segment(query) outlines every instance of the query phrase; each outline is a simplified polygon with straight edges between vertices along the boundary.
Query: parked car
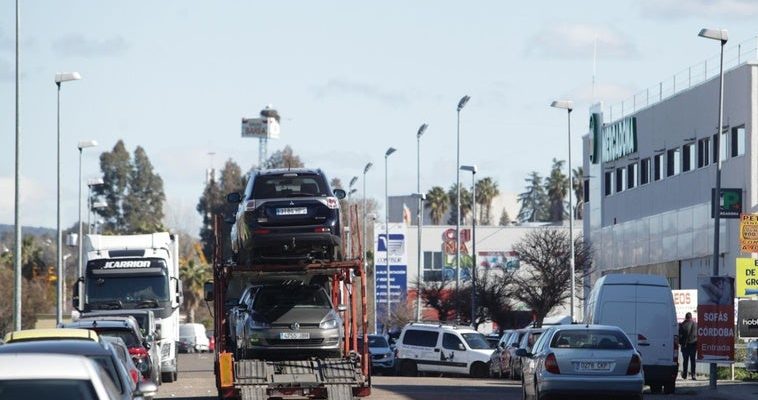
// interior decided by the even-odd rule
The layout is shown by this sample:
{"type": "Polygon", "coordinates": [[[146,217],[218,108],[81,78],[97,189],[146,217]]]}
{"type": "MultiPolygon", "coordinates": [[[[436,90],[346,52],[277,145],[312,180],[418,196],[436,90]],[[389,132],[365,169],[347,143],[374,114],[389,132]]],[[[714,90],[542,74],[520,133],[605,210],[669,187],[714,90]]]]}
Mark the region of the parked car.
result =
{"type": "Polygon", "coordinates": [[[83,399],[82,393],[88,393],[91,400],[107,400],[123,398],[120,392],[108,376],[105,370],[94,361],[83,356],[66,354],[9,354],[0,354],[0,399],[38,399],[42,400],[63,399],[83,399]]]}
{"type": "Polygon", "coordinates": [[[602,395],[611,398],[625,397],[642,399],[643,382],[642,361],[639,353],[622,330],[616,326],[598,325],[564,325],[549,328],[536,343],[532,351],[522,348],[517,350],[517,354],[524,359],[522,386],[523,398],[534,398],[540,400],[550,396],[567,395],[571,396],[602,395]]]}
{"type": "Polygon", "coordinates": [[[101,336],[111,336],[121,338],[126,344],[135,364],[141,372],[144,379],[148,379],[158,386],[161,382],[160,359],[159,347],[154,345],[154,339],[151,334],[144,338],[137,322],[133,317],[129,317],[111,316],[113,317],[102,317],[82,318],[74,322],[64,323],[60,326],[64,328],[70,328],[89,329],[95,331],[101,336]]]}
{"type": "Polygon", "coordinates": [[[334,307],[329,296],[321,285],[295,282],[248,287],[241,297],[240,304],[233,310],[231,318],[236,318],[234,335],[239,357],[252,358],[266,355],[274,357],[284,355],[303,357],[315,356],[322,357],[340,357],[344,335],[342,318],[334,307]]]}
{"type": "Polygon", "coordinates": [[[340,189],[332,189],[325,174],[319,169],[292,168],[284,169],[261,170],[251,173],[244,193],[229,193],[226,201],[239,206],[231,230],[233,258],[241,264],[260,263],[269,260],[283,261],[292,260],[330,260],[341,259],[341,229],[339,200],[345,197],[345,191],[340,189]]]}
{"type": "Polygon", "coordinates": [[[758,340],[753,340],[747,343],[746,350],[745,365],[746,371],[754,372],[758,372],[758,340]]]}
{"type": "Polygon", "coordinates": [[[490,376],[500,378],[504,377],[500,362],[502,353],[506,351],[508,340],[515,331],[516,330],[505,330],[501,336],[499,340],[495,345],[494,350],[490,357],[490,376]]]}
{"type": "Polygon", "coordinates": [[[79,319],[84,318],[117,316],[132,317],[136,320],[143,336],[153,335],[156,342],[160,340],[160,331],[153,311],[146,309],[129,309],[125,310],[100,310],[88,312],[80,314],[79,319]]]}
{"type": "Polygon", "coordinates": [[[493,351],[482,334],[467,326],[463,326],[427,323],[410,323],[404,327],[396,346],[396,362],[398,374],[405,376],[416,376],[420,372],[435,372],[465,374],[477,378],[488,377],[490,356],[493,351]]]}
{"type": "Polygon", "coordinates": [[[39,340],[62,339],[97,341],[99,340],[97,333],[93,331],[85,329],[72,329],[50,328],[44,329],[29,329],[10,332],[5,335],[4,341],[8,343],[39,340]]]}
{"type": "Polygon", "coordinates": [[[645,384],[649,385],[652,393],[674,393],[678,368],[678,327],[671,289],[665,277],[654,275],[628,274],[609,274],[598,279],[589,296],[584,322],[588,324],[601,324],[618,326],[625,332],[634,347],[638,349],[642,357],[645,384]]]}
{"type": "Polygon", "coordinates": [[[522,336],[520,341],[516,346],[514,350],[514,357],[511,358],[511,379],[522,379],[522,370],[524,357],[518,355],[520,349],[526,350],[527,352],[531,352],[536,342],[545,330],[542,328],[527,328],[522,336]]]}
{"type": "MultiPolygon", "coordinates": [[[[113,347],[108,342],[98,342],[87,340],[66,340],[53,339],[11,343],[0,346],[0,355],[21,354],[25,357],[31,356],[31,353],[66,354],[84,356],[91,359],[104,369],[108,377],[115,385],[118,395],[113,399],[131,400],[134,396],[142,398],[142,382],[138,386],[131,378],[123,365],[120,361],[113,347]]],[[[38,368],[44,368],[40,364],[38,368]]],[[[32,398],[27,395],[25,398],[32,398]]],[[[148,388],[154,389],[154,386],[148,388]]]]}
{"type": "Polygon", "coordinates": [[[514,361],[517,357],[515,352],[518,348],[520,342],[526,333],[526,329],[517,329],[519,330],[514,330],[504,343],[503,349],[500,354],[500,368],[502,376],[508,379],[512,379],[516,376],[513,369],[514,361]]]}
{"type": "MultiPolygon", "coordinates": [[[[386,338],[382,335],[370,334],[368,337],[368,351],[371,357],[372,369],[374,373],[379,372],[386,373],[395,371],[395,358],[394,351],[390,346],[386,338]]],[[[358,337],[358,349],[363,349],[363,342],[362,337],[358,337]]]]}
{"type": "Polygon", "coordinates": [[[199,323],[189,323],[185,324],[180,324],[179,329],[179,344],[178,349],[183,352],[187,352],[191,353],[196,352],[208,352],[210,345],[209,340],[206,334],[206,330],[204,325],[199,323]]]}
{"type": "Polygon", "coordinates": [[[496,333],[491,333],[485,336],[485,337],[491,348],[495,349],[500,340],[501,336],[500,334],[496,333]]]}

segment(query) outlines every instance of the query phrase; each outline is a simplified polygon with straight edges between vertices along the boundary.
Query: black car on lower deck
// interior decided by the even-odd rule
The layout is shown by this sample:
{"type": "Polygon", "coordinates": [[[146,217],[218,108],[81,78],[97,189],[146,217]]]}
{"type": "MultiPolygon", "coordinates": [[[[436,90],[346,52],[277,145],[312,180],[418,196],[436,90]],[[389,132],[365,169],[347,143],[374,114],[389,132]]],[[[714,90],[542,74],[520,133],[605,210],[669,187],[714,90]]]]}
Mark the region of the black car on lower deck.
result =
{"type": "Polygon", "coordinates": [[[282,169],[260,170],[251,173],[244,193],[230,193],[227,197],[228,202],[238,205],[231,232],[233,257],[241,264],[268,262],[272,261],[333,260],[341,258],[341,229],[339,200],[345,197],[345,192],[340,189],[332,189],[325,174],[319,169],[296,168],[298,169],[282,169]]]}

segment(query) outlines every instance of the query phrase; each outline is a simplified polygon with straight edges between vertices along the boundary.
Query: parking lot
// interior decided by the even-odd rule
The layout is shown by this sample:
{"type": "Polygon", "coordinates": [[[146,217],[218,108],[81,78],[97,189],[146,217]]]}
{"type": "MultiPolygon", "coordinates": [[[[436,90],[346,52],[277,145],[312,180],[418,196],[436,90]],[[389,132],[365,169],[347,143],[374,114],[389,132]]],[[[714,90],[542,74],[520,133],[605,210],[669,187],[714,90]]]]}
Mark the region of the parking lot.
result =
{"type": "MultiPolygon", "coordinates": [[[[505,400],[521,399],[521,386],[517,381],[490,379],[473,379],[461,377],[426,377],[414,378],[390,376],[374,376],[371,400],[439,400],[443,399],[482,400],[496,399],[505,400]]],[[[172,383],[164,383],[160,388],[157,399],[216,399],[212,362],[213,354],[180,354],[180,370],[179,381],[172,383]]],[[[645,399],[690,399],[694,400],[719,399],[746,399],[758,396],[758,384],[719,382],[719,389],[715,392],[707,390],[707,379],[696,381],[677,381],[678,388],[676,394],[670,396],[645,394],[645,399]]]]}

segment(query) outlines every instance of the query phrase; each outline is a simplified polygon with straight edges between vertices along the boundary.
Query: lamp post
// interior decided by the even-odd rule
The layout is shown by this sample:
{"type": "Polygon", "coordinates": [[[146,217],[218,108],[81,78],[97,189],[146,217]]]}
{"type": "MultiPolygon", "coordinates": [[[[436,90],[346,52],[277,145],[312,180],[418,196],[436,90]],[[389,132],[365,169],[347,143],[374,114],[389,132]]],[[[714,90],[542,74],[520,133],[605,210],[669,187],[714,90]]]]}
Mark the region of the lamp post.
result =
{"type": "Polygon", "coordinates": [[[388,159],[390,155],[394,153],[396,149],[390,146],[385,153],[385,245],[386,255],[385,259],[386,269],[386,297],[387,295],[386,304],[386,323],[384,327],[385,332],[387,333],[391,315],[390,304],[391,288],[390,281],[391,283],[390,267],[389,222],[389,212],[388,189],[388,159]]]}
{"type": "Polygon", "coordinates": [[[417,282],[416,305],[416,320],[420,322],[422,318],[421,313],[421,288],[423,277],[421,263],[422,259],[421,256],[422,252],[421,248],[421,231],[423,223],[424,207],[424,202],[426,198],[425,193],[413,193],[411,196],[416,199],[418,199],[419,209],[417,251],[417,282]]]}
{"type": "Polygon", "coordinates": [[[61,83],[69,81],[80,80],[81,78],[80,74],[76,72],[58,73],[55,76],[55,83],[57,87],[57,201],[56,203],[57,211],[57,272],[58,278],[56,286],[57,301],[56,312],[56,324],[62,323],[63,291],[63,282],[65,278],[63,267],[62,244],[61,217],[61,157],[60,159],[61,149],[60,120],[60,101],[61,83]]]}
{"type": "Polygon", "coordinates": [[[468,171],[472,173],[472,263],[471,278],[472,282],[471,299],[471,324],[474,325],[476,313],[476,275],[477,271],[476,252],[476,200],[475,175],[477,172],[477,165],[462,165],[459,170],[468,171]]]}
{"type": "Polygon", "coordinates": [[[551,103],[551,107],[567,110],[568,122],[568,168],[569,186],[568,190],[569,198],[569,235],[568,235],[570,247],[570,314],[572,322],[574,321],[575,308],[574,304],[575,300],[575,255],[573,231],[573,222],[574,218],[573,209],[573,180],[572,169],[571,146],[571,132],[570,128],[571,114],[573,107],[573,102],[568,100],[556,100],[551,103]]]}
{"type": "Polygon", "coordinates": [[[78,247],[78,276],[84,276],[83,265],[83,250],[82,243],[83,237],[82,204],[81,200],[82,194],[82,157],[83,149],[86,148],[97,146],[97,142],[93,139],[88,141],[80,141],[77,147],[79,151],[79,160],[78,199],[78,210],[79,214],[78,219],[78,237],[77,241],[78,247]]]}
{"type": "MultiPolygon", "coordinates": [[[[97,186],[105,184],[103,178],[92,178],[87,181],[88,191],[88,201],[87,199],[88,207],[88,222],[87,226],[88,226],[87,232],[92,233],[91,217],[94,209],[92,199],[92,188],[97,186]]],[[[84,275],[82,274],[80,277],[84,275]]]]}
{"type": "Polygon", "coordinates": [[[352,231],[350,206],[351,202],[351,195],[357,190],[352,188],[357,181],[359,177],[355,176],[351,178],[347,192],[347,205],[348,207],[347,212],[347,216],[346,220],[347,224],[346,237],[347,241],[346,250],[346,254],[348,259],[352,258],[352,244],[351,235],[352,231]]]}
{"type": "MultiPolygon", "coordinates": [[[[698,36],[709,39],[720,41],[719,99],[718,122],[716,137],[718,145],[716,153],[717,157],[715,187],[712,198],[712,202],[714,222],[713,258],[712,260],[714,277],[719,275],[720,219],[720,202],[722,158],[720,150],[722,148],[721,137],[723,126],[723,102],[724,82],[723,61],[724,47],[728,40],[728,34],[726,30],[718,29],[710,29],[704,28],[699,32],[698,36]]],[[[710,379],[709,383],[711,388],[715,389],[717,385],[717,369],[715,363],[710,363],[710,379]]]]}
{"type": "Polygon", "coordinates": [[[15,5],[15,116],[15,148],[14,199],[14,236],[15,240],[14,251],[14,304],[13,308],[14,312],[14,330],[21,330],[22,325],[22,234],[20,216],[20,177],[21,171],[20,154],[20,121],[19,98],[19,25],[20,17],[19,0],[16,0],[15,5]]]}
{"type": "MultiPolygon", "coordinates": [[[[363,206],[363,228],[362,259],[364,271],[367,269],[367,252],[368,254],[367,245],[367,213],[366,180],[366,175],[372,166],[373,164],[370,162],[365,165],[363,172],[363,200],[362,198],[363,206]]],[[[376,275],[374,275],[374,297],[372,302],[373,306],[374,326],[374,333],[376,333],[376,275]]]]}
{"type": "Polygon", "coordinates": [[[456,283],[455,287],[456,291],[456,299],[455,303],[456,321],[460,321],[459,314],[459,300],[457,295],[459,290],[460,282],[460,125],[460,113],[470,99],[469,95],[464,95],[459,101],[457,108],[456,162],[456,253],[456,283]]]}

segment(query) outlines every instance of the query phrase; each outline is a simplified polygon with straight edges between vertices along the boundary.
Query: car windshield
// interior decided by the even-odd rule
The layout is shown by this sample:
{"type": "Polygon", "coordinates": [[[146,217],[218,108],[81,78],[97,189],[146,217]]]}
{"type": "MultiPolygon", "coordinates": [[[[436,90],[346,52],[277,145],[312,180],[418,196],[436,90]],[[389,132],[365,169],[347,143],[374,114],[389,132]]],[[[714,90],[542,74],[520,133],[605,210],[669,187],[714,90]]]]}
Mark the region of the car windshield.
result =
{"type": "Polygon", "coordinates": [[[389,347],[389,345],[387,341],[384,337],[380,336],[369,336],[369,347],[375,347],[373,348],[381,347],[385,347],[383,348],[389,347]]]}
{"type": "Polygon", "coordinates": [[[288,197],[297,197],[328,196],[328,191],[327,186],[319,175],[311,174],[293,174],[273,175],[269,176],[263,175],[256,178],[253,190],[253,199],[264,199],[288,197]]]}
{"type": "Polygon", "coordinates": [[[276,307],[290,307],[303,308],[307,307],[322,308],[331,308],[331,303],[324,290],[319,287],[301,286],[296,286],[292,287],[264,287],[256,294],[253,306],[253,309],[258,312],[263,312],[268,311],[276,307]]]}
{"type": "Polygon", "coordinates": [[[141,346],[137,337],[133,331],[125,329],[96,328],[94,330],[101,336],[105,336],[121,338],[123,340],[127,347],[136,347],[141,346]]]}
{"type": "MultiPolygon", "coordinates": [[[[123,303],[136,303],[154,301],[168,301],[168,281],[165,275],[156,275],[148,276],[142,275],[120,276],[111,276],[97,275],[99,276],[88,276],[87,295],[87,302],[91,304],[96,308],[99,304],[113,308],[128,308],[123,303]]],[[[152,303],[148,306],[157,308],[160,305],[152,303]]]]}
{"type": "Polygon", "coordinates": [[[566,330],[557,332],[552,339],[550,347],[555,348],[573,348],[613,350],[628,350],[633,348],[625,334],[622,332],[610,330],[566,330]]]}
{"type": "Polygon", "coordinates": [[[480,333],[462,333],[461,335],[471,349],[491,349],[490,345],[487,341],[484,335],[480,333]]]}
{"type": "Polygon", "coordinates": [[[83,400],[96,399],[97,395],[90,381],[86,380],[42,379],[34,379],[32,380],[0,380],[0,399],[19,399],[26,398],[38,400],[79,399],[83,400]]]}

